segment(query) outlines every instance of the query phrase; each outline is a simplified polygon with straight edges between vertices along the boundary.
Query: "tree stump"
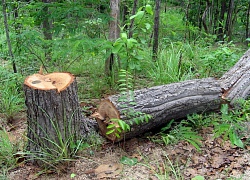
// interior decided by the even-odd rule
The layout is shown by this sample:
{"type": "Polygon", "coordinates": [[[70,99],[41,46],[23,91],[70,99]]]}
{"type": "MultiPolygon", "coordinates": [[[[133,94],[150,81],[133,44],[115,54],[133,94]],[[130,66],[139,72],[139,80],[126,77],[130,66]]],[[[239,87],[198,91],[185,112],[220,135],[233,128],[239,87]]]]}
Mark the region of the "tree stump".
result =
{"type": "Polygon", "coordinates": [[[74,143],[85,135],[91,130],[93,130],[93,126],[88,119],[83,116],[79,105],[77,93],[77,84],[74,76],[69,73],[52,73],[47,75],[35,74],[26,78],[24,83],[25,101],[27,108],[28,130],[27,134],[28,138],[28,143],[27,150],[34,154],[34,158],[36,153],[41,155],[41,160],[46,153],[56,156],[66,152],[70,154],[70,143],[74,143]]]}

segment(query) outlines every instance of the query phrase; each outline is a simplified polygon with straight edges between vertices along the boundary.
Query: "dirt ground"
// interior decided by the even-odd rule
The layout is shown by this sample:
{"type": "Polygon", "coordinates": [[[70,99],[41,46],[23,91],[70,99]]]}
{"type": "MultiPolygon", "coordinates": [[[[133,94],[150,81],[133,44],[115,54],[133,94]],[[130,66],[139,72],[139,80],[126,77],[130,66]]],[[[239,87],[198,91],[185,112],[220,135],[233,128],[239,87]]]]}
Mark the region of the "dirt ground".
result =
{"type": "MultiPolygon", "coordinates": [[[[16,168],[9,172],[8,177],[11,180],[31,180],[35,179],[48,180],[66,180],[70,179],[81,180],[113,179],[126,180],[134,180],[183,179],[187,180],[199,175],[204,176],[206,180],[233,179],[239,179],[246,180],[250,179],[250,156],[249,152],[250,146],[243,149],[231,146],[230,142],[221,140],[221,138],[213,139],[212,128],[205,128],[199,132],[203,137],[201,150],[199,151],[193,146],[185,142],[179,142],[178,144],[166,146],[152,142],[146,137],[135,138],[121,143],[113,144],[105,140],[102,145],[98,150],[87,150],[77,159],[73,162],[58,168],[58,172],[50,171],[41,173],[43,170],[29,163],[22,163],[16,168]],[[129,163],[120,163],[123,157],[136,160],[133,166],[129,163]]],[[[25,140],[24,134],[26,127],[25,113],[21,113],[15,121],[12,126],[7,128],[11,141],[16,142],[21,142],[25,140]]],[[[245,135],[244,140],[249,135],[245,135]]]]}

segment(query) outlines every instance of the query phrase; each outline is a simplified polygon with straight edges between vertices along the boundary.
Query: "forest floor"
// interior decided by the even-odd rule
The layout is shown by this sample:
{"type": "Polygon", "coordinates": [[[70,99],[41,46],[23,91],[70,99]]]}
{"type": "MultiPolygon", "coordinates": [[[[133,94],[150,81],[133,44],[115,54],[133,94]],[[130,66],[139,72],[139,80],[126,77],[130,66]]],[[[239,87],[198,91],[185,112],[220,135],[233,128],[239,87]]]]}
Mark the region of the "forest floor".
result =
{"type": "MultiPolygon", "coordinates": [[[[102,146],[97,150],[89,149],[82,153],[81,157],[61,167],[58,167],[57,172],[53,171],[47,171],[43,172],[42,169],[29,163],[22,163],[17,167],[11,170],[8,175],[8,179],[13,180],[30,180],[39,179],[66,180],[70,179],[83,180],[111,179],[128,180],[140,180],[191,179],[199,174],[206,179],[240,179],[245,180],[250,179],[250,153],[249,155],[250,146],[243,149],[232,146],[229,141],[225,141],[221,138],[213,139],[212,128],[208,127],[201,130],[199,133],[203,138],[200,152],[193,146],[186,142],[179,142],[178,144],[165,146],[151,141],[146,137],[135,138],[121,143],[114,144],[104,140],[102,146]],[[121,163],[121,159],[124,158],[131,162],[124,163],[126,160],[121,163]]],[[[10,140],[15,143],[25,142],[24,134],[26,130],[26,115],[23,111],[14,119],[12,126],[7,128],[10,140]]],[[[245,135],[243,140],[249,135],[245,135]]]]}

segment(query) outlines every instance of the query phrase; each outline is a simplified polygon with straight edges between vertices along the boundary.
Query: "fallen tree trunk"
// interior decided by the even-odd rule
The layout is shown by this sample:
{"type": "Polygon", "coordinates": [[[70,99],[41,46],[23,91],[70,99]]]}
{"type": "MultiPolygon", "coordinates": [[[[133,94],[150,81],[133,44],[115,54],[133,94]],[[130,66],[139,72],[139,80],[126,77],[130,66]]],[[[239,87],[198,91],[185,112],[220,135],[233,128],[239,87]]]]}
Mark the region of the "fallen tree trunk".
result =
{"type": "Polygon", "coordinates": [[[122,106],[125,104],[123,102],[119,102],[119,95],[115,95],[108,98],[110,102],[114,107],[114,109],[110,108],[103,108],[103,103],[106,104],[108,103],[104,100],[99,106],[106,110],[104,112],[99,107],[98,111],[101,115],[101,119],[100,117],[96,117],[99,127],[101,123],[115,117],[110,117],[111,112],[117,111],[121,116],[115,118],[120,118],[129,124],[131,120],[126,115],[129,111],[146,113],[152,117],[148,122],[144,122],[138,125],[135,122],[131,127],[131,131],[130,131],[118,138],[114,135],[112,137],[104,134],[110,129],[104,128],[108,125],[102,125],[101,132],[104,135],[109,139],[116,142],[121,140],[125,137],[126,138],[131,138],[144,133],[155,128],[160,127],[168,122],[173,119],[178,119],[183,118],[187,116],[187,114],[196,113],[218,109],[220,105],[221,90],[219,82],[211,78],[205,79],[198,79],[166,85],[153,87],[145,89],[134,91],[135,105],[130,105],[129,101],[126,107],[122,106]]]}
{"type": "Polygon", "coordinates": [[[190,80],[182,82],[159,86],[138,90],[134,92],[135,102],[135,106],[128,103],[121,102],[119,100],[120,95],[115,95],[108,97],[109,102],[105,101],[101,102],[97,112],[93,115],[96,119],[100,128],[101,134],[102,134],[112,141],[117,142],[124,138],[126,139],[134,137],[156,128],[159,128],[173,119],[180,119],[185,117],[189,114],[206,112],[220,109],[220,104],[225,102],[225,100],[232,104],[237,99],[241,98],[246,99],[250,94],[250,49],[243,56],[234,67],[233,67],[218,80],[211,78],[190,80]],[[132,118],[128,117],[129,112],[140,112],[148,114],[152,117],[149,121],[138,124],[134,123],[131,126],[131,130],[124,134],[115,130],[114,133],[119,133],[122,137],[118,137],[114,134],[106,134],[111,130],[106,128],[111,124],[114,124],[115,128],[120,126],[116,123],[116,124],[109,119],[115,118],[124,120],[126,123],[130,124],[132,118]]]}

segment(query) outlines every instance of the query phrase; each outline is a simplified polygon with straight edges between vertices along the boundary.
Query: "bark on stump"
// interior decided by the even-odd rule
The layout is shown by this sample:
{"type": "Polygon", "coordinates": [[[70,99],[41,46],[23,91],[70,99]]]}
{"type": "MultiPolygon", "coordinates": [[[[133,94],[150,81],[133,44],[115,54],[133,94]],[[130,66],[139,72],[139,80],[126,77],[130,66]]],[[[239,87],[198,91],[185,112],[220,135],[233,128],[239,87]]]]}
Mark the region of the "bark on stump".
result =
{"type": "MultiPolygon", "coordinates": [[[[54,156],[56,156],[63,152],[63,145],[67,146],[67,151],[70,152],[69,143],[74,142],[79,139],[81,135],[87,134],[93,127],[87,119],[83,117],[78,101],[77,90],[77,84],[73,75],[66,73],[52,73],[47,75],[35,74],[26,78],[24,83],[25,101],[27,107],[28,127],[28,143],[27,150],[36,157],[36,153],[41,155],[40,159],[44,157],[44,153],[48,153],[54,156]]],[[[35,158],[33,162],[38,162],[35,158]]]]}

